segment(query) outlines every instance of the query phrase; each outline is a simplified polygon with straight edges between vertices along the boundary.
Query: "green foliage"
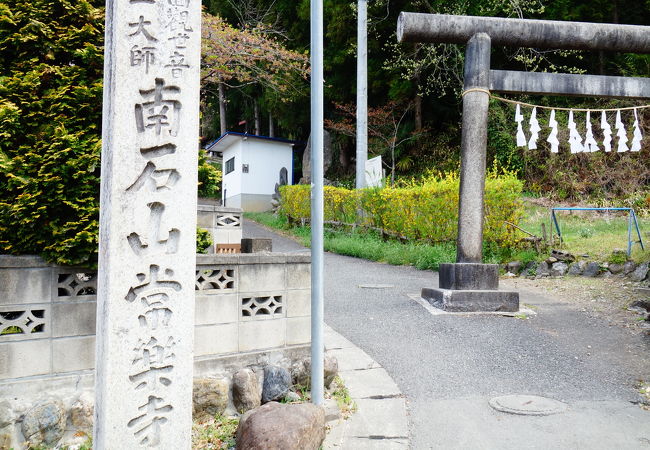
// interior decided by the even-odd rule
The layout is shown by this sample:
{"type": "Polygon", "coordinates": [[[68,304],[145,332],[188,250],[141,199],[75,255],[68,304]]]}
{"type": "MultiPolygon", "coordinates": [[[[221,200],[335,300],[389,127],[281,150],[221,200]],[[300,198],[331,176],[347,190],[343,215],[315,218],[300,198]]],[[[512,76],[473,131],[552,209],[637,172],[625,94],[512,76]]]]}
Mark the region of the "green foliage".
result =
{"type": "MultiPolygon", "coordinates": [[[[362,226],[374,227],[416,241],[431,243],[452,242],[456,239],[458,202],[459,178],[454,174],[447,174],[442,176],[429,178],[394,188],[351,190],[326,186],[324,190],[324,208],[325,220],[352,223],[357,222],[357,211],[360,207],[365,213],[361,221],[362,226]]],[[[511,227],[505,227],[503,221],[518,223],[523,211],[520,196],[523,184],[513,174],[507,173],[500,176],[493,174],[486,179],[484,239],[504,247],[513,246],[517,240],[511,227]]],[[[282,186],[281,212],[294,221],[310,217],[310,186],[282,186]]]]}
{"type": "Polygon", "coordinates": [[[206,253],[206,250],[213,245],[213,241],[211,235],[209,231],[205,229],[197,227],[196,238],[196,249],[197,253],[206,253]]]}
{"type": "Polygon", "coordinates": [[[39,254],[49,261],[61,264],[92,264],[98,242],[99,170],[102,88],[103,2],[82,0],[20,0],[0,5],[0,161],[0,251],[15,254],[39,254]]]}
{"type": "Polygon", "coordinates": [[[204,198],[220,198],[221,194],[221,189],[220,191],[222,176],[222,171],[212,163],[208,162],[205,152],[202,149],[199,153],[198,172],[198,196],[204,198]]]}

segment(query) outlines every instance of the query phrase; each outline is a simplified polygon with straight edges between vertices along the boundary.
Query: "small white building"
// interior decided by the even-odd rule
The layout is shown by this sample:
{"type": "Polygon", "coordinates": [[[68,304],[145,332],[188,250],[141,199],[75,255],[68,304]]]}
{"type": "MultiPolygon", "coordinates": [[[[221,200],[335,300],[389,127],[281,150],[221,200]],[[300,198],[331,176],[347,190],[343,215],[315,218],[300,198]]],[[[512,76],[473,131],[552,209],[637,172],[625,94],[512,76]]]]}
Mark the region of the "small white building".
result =
{"type": "Polygon", "coordinates": [[[290,140],[253,135],[234,132],[227,132],[205,148],[208,154],[214,157],[221,157],[223,174],[222,187],[222,206],[230,208],[240,208],[248,212],[266,211],[271,209],[271,200],[275,190],[276,184],[281,184],[281,171],[285,177],[284,184],[293,184],[293,149],[295,142],[290,140]]]}

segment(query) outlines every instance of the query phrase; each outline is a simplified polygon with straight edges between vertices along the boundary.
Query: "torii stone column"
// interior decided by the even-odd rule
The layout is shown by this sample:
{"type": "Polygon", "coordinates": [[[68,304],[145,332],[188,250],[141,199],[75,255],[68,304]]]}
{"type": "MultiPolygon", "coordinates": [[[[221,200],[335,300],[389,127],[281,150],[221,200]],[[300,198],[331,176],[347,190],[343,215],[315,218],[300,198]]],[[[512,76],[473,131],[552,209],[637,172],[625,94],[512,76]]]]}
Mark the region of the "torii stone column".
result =
{"type": "Polygon", "coordinates": [[[441,264],[438,289],[423,288],[422,296],[434,305],[449,311],[517,311],[519,306],[518,292],[498,291],[498,265],[482,264],[484,195],[489,91],[498,92],[631,98],[650,98],[650,79],[637,78],[500,71],[490,69],[490,44],[510,46],[584,50],[597,50],[650,53],[650,27],[629,25],[587,23],[410,13],[402,12],[398,20],[397,40],[407,42],[435,42],[467,44],[465,65],[461,154],[461,174],[457,250],[457,262],[453,264],[441,264]]]}

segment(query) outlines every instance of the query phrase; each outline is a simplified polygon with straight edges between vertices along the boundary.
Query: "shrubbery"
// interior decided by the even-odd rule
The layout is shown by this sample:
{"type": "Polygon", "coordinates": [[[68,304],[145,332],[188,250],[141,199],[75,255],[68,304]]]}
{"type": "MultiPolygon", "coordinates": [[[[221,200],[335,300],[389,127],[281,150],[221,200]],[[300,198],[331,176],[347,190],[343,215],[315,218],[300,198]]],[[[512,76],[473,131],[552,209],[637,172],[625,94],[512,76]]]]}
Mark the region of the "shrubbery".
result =
{"type": "Polygon", "coordinates": [[[205,198],[220,198],[220,191],[222,176],[221,170],[208,161],[204,151],[202,149],[199,153],[198,170],[198,196],[205,198]]]}
{"type": "Polygon", "coordinates": [[[91,264],[98,244],[99,178],[103,56],[103,1],[69,0],[17,0],[0,4],[0,252],[40,254],[50,261],[62,264],[91,264]]]}
{"type": "MultiPolygon", "coordinates": [[[[324,187],[324,210],[325,220],[354,224],[357,220],[357,208],[361,208],[365,214],[362,221],[363,225],[374,227],[415,240],[434,243],[455,241],[457,233],[459,180],[456,174],[449,174],[439,177],[431,177],[417,184],[413,183],[400,187],[376,189],[350,190],[328,186],[324,187]]],[[[513,246],[517,239],[512,227],[506,227],[504,221],[517,224],[523,213],[523,207],[520,199],[523,183],[511,174],[498,176],[493,173],[486,179],[485,207],[486,213],[484,232],[484,241],[496,243],[503,246],[513,246]]],[[[310,187],[305,185],[281,186],[281,212],[293,220],[310,217],[310,187]]]]}

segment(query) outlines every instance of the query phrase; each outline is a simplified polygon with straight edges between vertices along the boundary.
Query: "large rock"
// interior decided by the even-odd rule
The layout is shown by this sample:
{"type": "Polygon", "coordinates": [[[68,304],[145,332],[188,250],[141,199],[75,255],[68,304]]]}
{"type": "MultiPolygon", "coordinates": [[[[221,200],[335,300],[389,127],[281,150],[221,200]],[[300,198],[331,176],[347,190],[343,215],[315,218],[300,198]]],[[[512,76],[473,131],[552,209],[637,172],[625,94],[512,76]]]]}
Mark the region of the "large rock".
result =
{"type": "Polygon", "coordinates": [[[608,270],[613,274],[618,274],[624,271],[624,266],[623,264],[611,263],[610,265],[609,263],[608,270]]]}
{"type": "Polygon", "coordinates": [[[562,262],[557,262],[552,265],[551,270],[551,275],[554,276],[563,276],[567,273],[568,267],[566,263],[562,262]]]}
{"type": "Polygon", "coordinates": [[[556,249],[551,251],[551,255],[550,256],[554,258],[558,261],[568,262],[572,262],[576,260],[575,256],[565,251],[556,249]]]}
{"type": "Polygon", "coordinates": [[[261,393],[257,375],[253,370],[245,368],[240,370],[234,374],[232,381],[233,402],[236,409],[241,413],[245,412],[260,406],[261,402],[261,393]]]}
{"type": "Polygon", "coordinates": [[[517,275],[521,272],[523,266],[521,261],[512,261],[507,264],[506,267],[507,272],[517,275]]]}
{"type": "Polygon", "coordinates": [[[579,261],[577,262],[571,263],[569,267],[568,274],[574,276],[578,276],[582,274],[587,264],[585,261],[579,261]]]}
{"type": "Polygon", "coordinates": [[[599,274],[600,270],[600,264],[597,262],[588,262],[585,267],[582,273],[582,276],[587,277],[595,277],[599,274]]]}
{"type": "Polygon", "coordinates": [[[536,277],[540,278],[543,277],[548,277],[550,274],[550,269],[548,264],[545,260],[537,265],[536,272],[536,277]]]}
{"type": "Polygon", "coordinates": [[[636,270],[637,266],[633,261],[627,261],[624,265],[623,273],[626,275],[628,275],[636,270]]]}
{"type": "Polygon", "coordinates": [[[291,385],[291,376],[288,370],[284,368],[276,366],[268,366],[264,368],[264,377],[262,395],[262,403],[265,403],[273,401],[277,401],[283,399],[288,392],[291,385]]]}
{"type": "MultiPolygon", "coordinates": [[[[311,358],[306,358],[299,361],[292,366],[291,374],[294,385],[302,387],[309,388],[311,384],[311,358]]],[[[326,388],[329,388],[334,379],[338,373],[338,362],[335,356],[325,355],[324,360],[324,383],[326,388]]]]}
{"type": "Polygon", "coordinates": [[[9,402],[5,400],[5,401],[0,402],[0,429],[1,429],[9,425],[13,424],[15,419],[13,411],[11,406],[9,402]]]}
{"type": "Polygon", "coordinates": [[[237,449],[246,450],[318,450],[325,437],[325,414],[323,408],[312,404],[289,404],[285,405],[275,402],[271,402],[248,412],[242,416],[237,431],[237,449]]]}
{"type": "Polygon", "coordinates": [[[21,428],[22,433],[26,441],[29,441],[32,446],[53,446],[59,441],[65,432],[66,420],[66,411],[62,402],[58,400],[48,400],[38,404],[26,412],[24,417],[21,428]]]}
{"type": "MultiPolygon", "coordinates": [[[[311,179],[311,137],[310,135],[303,155],[302,166],[302,177],[299,184],[309,184],[311,179]]],[[[326,174],[332,163],[332,156],[333,156],[330,133],[326,130],[324,130],[323,151],[323,174],[326,174]]]]}
{"type": "Polygon", "coordinates": [[[530,261],[522,271],[521,274],[522,277],[534,277],[535,275],[537,264],[535,261],[530,261]]]}
{"type": "Polygon", "coordinates": [[[634,281],[638,281],[639,282],[644,280],[647,276],[649,271],[649,267],[648,263],[642,263],[630,274],[630,278],[634,281]]]}
{"type": "Polygon", "coordinates": [[[224,412],[227,406],[228,402],[229,382],[224,379],[203,378],[194,380],[193,389],[193,417],[198,418],[209,416],[213,417],[224,412]]]}

